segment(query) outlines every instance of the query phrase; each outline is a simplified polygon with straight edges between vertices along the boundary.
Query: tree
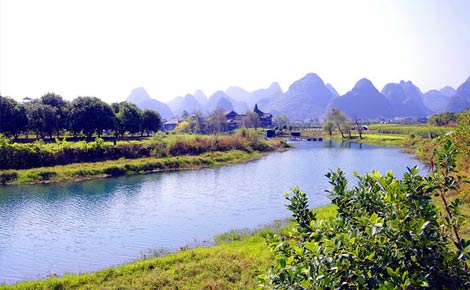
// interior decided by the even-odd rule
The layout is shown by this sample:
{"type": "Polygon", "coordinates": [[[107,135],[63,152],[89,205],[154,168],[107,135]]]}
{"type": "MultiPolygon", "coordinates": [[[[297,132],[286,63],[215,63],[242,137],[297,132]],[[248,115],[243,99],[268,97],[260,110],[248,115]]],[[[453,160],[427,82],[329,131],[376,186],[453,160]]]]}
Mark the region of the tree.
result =
{"type": "Polygon", "coordinates": [[[258,113],[254,112],[248,112],[244,115],[246,116],[243,116],[242,121],[243,126],[247,128],[254,128],[256,129],[261,126],[261,121],[259,116],[258,113]]]}
{"type": "Polygon", "coordinates": [[[226,130],[227,124],[225,116],[223,111],[219,109],[215,109],[211,114],[207,120],[208,124],[209,131],[213,133],[217,133],[222,132],[226,130]]]}
{"type": "Polygon", "coordinates": [[[152,110],[143,110],[142,123],[142,127],[141,136],[143,136],[145,130],[147,132],[147,136],[149,136],[149,132],[153,131],[156,132],[160,129],[161,123],[161,119],[160,114],[152,110]]]}
{"type": "MultiPolygon", "coordinates": [[[[60,134],[60,130],[69,128],[69,105],[67,101],[63,99],[60,95],[52,93],[47,93],[40,98],[40,102],[44,105],[50,107],[46,111],[48,115],[47,118],[47,124],[45,125],[48,129],[48,131],[55,131],[58,138],[60,134]]],[[[49,133],[50,137],[52,138],[52,133],[49,133]]]]}
{"type": "Polygon", "coordinates": [[[446,113],[435,114],[433,115],[429,118],[427,123],[430,125],[437,126],[450,126],[454,125],[458,122],[460,113],[452,112],[444,112],[446,113]]]}
{"type": "Polygon", "coordinates": [[[99,137],[104,129],[113,129],[115,124],[115,117],[113,109],[106,103],[95,97],[78,97],[71,102],[71,121],[72,129],[75,134],[82,133],[86,135],[89,140],[95,131],[99,137]]]}
{"type": "Polygon", "coordinates": [[[200,110],[196,110],[193,115],[190,119],[191,125],[191,131],[194,133],[204,133],[208,130],[206,128],[207,126],[204,119],[202,112],[200,110]]]}
{"type": "MultiPolygon", "coordinates": [[[[43,138],[46,131],[46,115],[45,111],[47,107],[41,103],[37,100],[33,100],[27,104],[26,111],[27,116],[28,120],[28,129],[32,131],[36,134],[36,139],[43,138]]],[[[48,115],[52,115],[50,112],[48,115]]]]}
{"type": "Polygon", "coordinates": [[[275,124],[280,128],[287,127],[289,125],[290,121],[286,115],[278,115],[274,117],[273,122],[275,124]]]}
{"type": "Polygon", "coordinates": [[[142,111],[134,104],[125,101],[118,104],[118,111],[116,114],[116,109],[114,106],[114,111],[116,115],[117,122],[116,124],[116,128],[120,135],[124,136],[125,132],[129,132],[131,134],[138,133],[136,132],[141,132],[142,128],[142,111]]]}
{"type": "Polygon", "coordinates": [[[354,119],[355,125],[357,130],[359,134],[360,139],[362,139],[362,132],[363,128],[359,123],[360,119],[357,117],[355,118],[354,119]]]}
{"type": "Polygon", "coordinates": [[[348,131],[348,127],[350,131],[350,126],[346,116],[345,114],[336,108],[332,108],[328,113],[325,122],[332,122],[337,128],[340,132],[342,136],[343,139],[344,137],[344,133],[348,131]]]}
{"type": "Polygon", "coordinates": [[[323,125],[323,130],[327,131],[328,132],[330,137],[332,136],[332,130],[334,129],[335,125],[332,121],[327,119],[327,121],[326,119],[323,125]]]}
{"type": "Polygon", "coordinates": [[[181,115],[181,117],[184,119],[186,119],[190,116],[189,113],[185,110],[184,109],[181,115]]]}
{"type": "Polygon", "coordinates": [[[17,103],[14,99],[0,96],[0,133],[1,133],[8,137],[11,136],[17,137],[20,133],[26,130],[27,121],[24,106],[17,103]]]}

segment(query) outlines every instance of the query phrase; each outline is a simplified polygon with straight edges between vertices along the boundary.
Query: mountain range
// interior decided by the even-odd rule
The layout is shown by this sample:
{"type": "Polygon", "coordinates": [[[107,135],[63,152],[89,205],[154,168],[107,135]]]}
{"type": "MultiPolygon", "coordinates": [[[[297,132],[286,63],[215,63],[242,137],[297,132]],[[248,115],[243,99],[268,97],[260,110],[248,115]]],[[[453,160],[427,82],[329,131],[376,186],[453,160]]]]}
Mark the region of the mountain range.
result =
{"type": "Polygon", "coordinates": [[[446,111],[459,112],[466,110],[470,105],[470,77],[456,89],[446,86],[439,90],[431,90],[422,94],[420,89],[410,81],[401,81],[397,83],[387,83],[380,92],[369,79],[364,78],[358,81],[351,90],[341,96],[330,83],[325,83],[316,73],[309,73],[291,84],[285,93],[277,82],[273,82],[269,87],[256,90],[250,92],[238,86],[231,86],[224,91],[219,90],[208,97],[200,90],[182,97],[177,97],[165,104],[150,97],[144,88],[135,88],[126,100],[134,103],[142,109],[152,109],[158,111],[165,120],[180,115],[184,112],[193,113],[198,110],[207,115],[215,109],[220,109],[224,111],[234,111],[241,113],[252,110],[256,103],[262,111],[270,112],[274,115],[285,115],[292,120],[304,120],[323,119],[329,109],[335,107],[346,113],[348,116],[366,119],[377,119],[404,118],[408,117],[419,118],[446,111]]]}

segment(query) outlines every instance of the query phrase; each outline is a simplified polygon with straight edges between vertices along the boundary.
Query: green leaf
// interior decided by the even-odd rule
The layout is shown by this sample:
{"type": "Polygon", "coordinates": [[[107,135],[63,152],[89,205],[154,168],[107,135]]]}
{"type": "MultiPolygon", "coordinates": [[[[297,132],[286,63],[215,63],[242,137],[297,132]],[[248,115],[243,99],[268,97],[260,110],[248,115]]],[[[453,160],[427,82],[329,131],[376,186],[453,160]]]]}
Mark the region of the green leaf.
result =
{"type": "Polygon", "coordinates": [[[309,281],[305,280],[301,282],[301,286],[304,288],[307,288],[311,286],[311,283],[309,281]]]}

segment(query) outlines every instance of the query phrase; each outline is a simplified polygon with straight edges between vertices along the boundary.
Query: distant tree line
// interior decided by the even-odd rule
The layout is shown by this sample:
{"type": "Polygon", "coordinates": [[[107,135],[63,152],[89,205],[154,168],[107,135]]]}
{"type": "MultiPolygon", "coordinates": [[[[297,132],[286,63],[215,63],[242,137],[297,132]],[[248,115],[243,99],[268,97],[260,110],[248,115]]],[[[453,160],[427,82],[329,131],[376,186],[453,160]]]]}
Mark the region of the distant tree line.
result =
{"type": "Polygon", "coordinates": [[[151,110],[141,110],[134,104],[126,102],[114,103],[110,105],[96,97],[79,97],[70,102],[63,99],[59,94],[48,93],[39,98],[23,104],[17,102],[12,98],[0,96],[0,133],[10,138],[17,138],[22,134],[27,135],[31,133],[35,134],[36,138],[53,137],[69,132],[74,136],[85,136],[90,139],[95,133],[100,137],[105,131],[117,137],[122,136],[126,133],[143,135],[152,131],[156,131],[160,128],[161,120],[159,113],[151,110]]]}

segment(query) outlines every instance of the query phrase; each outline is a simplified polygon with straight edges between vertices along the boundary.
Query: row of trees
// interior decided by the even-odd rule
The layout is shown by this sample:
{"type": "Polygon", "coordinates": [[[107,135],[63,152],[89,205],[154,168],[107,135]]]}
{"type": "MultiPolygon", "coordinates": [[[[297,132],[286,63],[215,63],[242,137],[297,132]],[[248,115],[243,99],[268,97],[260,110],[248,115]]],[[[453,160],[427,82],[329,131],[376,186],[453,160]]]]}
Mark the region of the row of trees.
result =
{"type": "Polygon", "coordinates": [[[16,138],[21,134],[28,134],[32,132],[39,138],[50,137],[54,134],[58,137],[66,131],[70,132],[75,136],[84,135],[90,139],[95,132],[99,137],[106,130],[113,132],[115,136],[122,136],[127,132],[134,134],[138,133],[142,135],[146,132],[157,131],[162,123],[159,113],[151,110],[141,110],[134,104],[126,102],[114,103],[110,105],[95,97],[79,97],[70,102],[64,99],[59,95],[52,93],[47,93],[40,98],[24,104],[18,103],[14,99],[0,96],[0,133],[8,137],[16,138]]]}

